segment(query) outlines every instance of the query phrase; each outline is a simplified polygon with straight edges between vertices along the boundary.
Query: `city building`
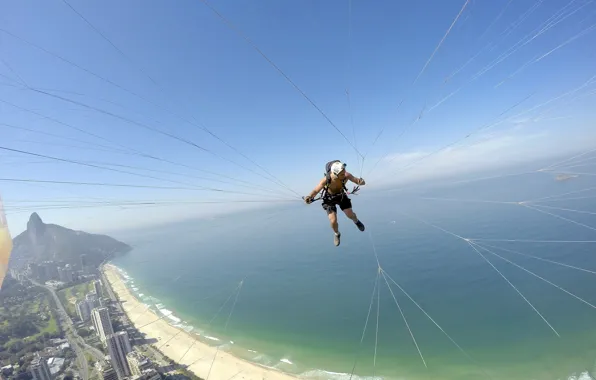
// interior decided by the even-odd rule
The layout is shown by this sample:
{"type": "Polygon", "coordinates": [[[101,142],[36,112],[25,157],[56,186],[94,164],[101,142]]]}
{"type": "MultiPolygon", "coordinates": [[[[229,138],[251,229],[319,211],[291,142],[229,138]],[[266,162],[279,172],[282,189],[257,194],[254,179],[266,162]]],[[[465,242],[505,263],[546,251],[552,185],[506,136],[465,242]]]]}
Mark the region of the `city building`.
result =
{"type": "Polygon", "coordinates": [[[71,270],[68,268],[58,268],[58,276],[63,283],[67,284],[73,281],[73,274],[71,270]]]}
{"type": "Polygon", "coordinates": [[[102,307],[100,308],[96,308],[92,310],[91,315],[94,327],[96,332],[99,336],[101,341],[105,343],[108,336],[114,333],[110,318],[109,313],[107,308],[102,307]]]}
{"type": "Polygon", "coordinates": [[[113,368],[114,367],[107,365],[109,366],[105,366],[102,370],[101,373],[103,380],[118,380],[118,376],[116,372],[113,368]]]}
{"type": "Polygon", "coordinates": [[[77,302],[76,306],[77,314],[79,317],[81,321],[88,321],[91,315],[91,309],[88,302],[86,300],[82,300],[82,301],[77,302]]]}
{"type": "Polygon", "coordinates": [[[96,294],[97,293],[88,293],[85,298],[87,302],[89,305],[90,309],[98,308],[101,307],[101,303],[96,294]]]}
{"type": "Polygon", "coordinates": [[[30,369],[33,380],[52,380],[52,376],[48,365],[45,359],[37,355],[33,360],[30,365],[30,369]]]}
{"type": "Polygon", "coordinates": [[[158,370],[152,369],[147,369],[139,376],[134,376],[130,379],[137,380],[160,380],[161,376],[159,372],[156,371],[158,370]]]}
{"type": "Polygon", "coordinates": [[[127,359],[130,369],[131,375],[136,376],[142,376],[143,371],[151,368],[152,364],[148,358],[136,351],[132,351],[127,354],[127,359]]]}
{"type": "Polygon", "coordinates": [[[93,282],[93,286],[94,286],[95,293],[98,299],[101,299],[102,296],[101,283],[99,280],[97,280],[93,282]]]}
{"type": "Polygon", "coordinates": [[[18,282],[24,282],[22,281],[26,280],[26,276],[23,270],[13,268],[10,271],[11,276],[16,280],[20,281],[18,282]]]}
{"type": "Polygon", "coordinates": [[[48,280],[57,280],[59,277],[57,264],[53,261],[44,261],[42,264],[42,270],[44,274],[43,278],[47,281],[48,280]]]}
{"type": "Polygon", "coordinates": [[[115,369],[119,379],[132,375],[130,369],[127,359],[127,354],[131,352],[132,348],[129,340],[128,333],[124,331],[121,331],[107,336],[106,343],[113,368],[115,369]]]}
{"type": "Polygon", "coordinates": [[[41,266],[36,263],[29,263],[28,268],[30,274],[32,278],[37,279],[43,279],[42,270],[41,266]]]}
{"type": "Polygon", "coordinates": [[[54,357],[50,357],[52,358],[47,359],[47,364],[49,368],[52,377],[54,377],[61,371],[64,366],[65,362],[65,358],[54,357]]]}
{"type": "Polygon", "coordinates": [[[19,272],[20,274],[19,270],[18,270],[14,268],[13,268],[9,270],[10,275],[15,279],[18,279],[19,277],[19,272]]]}
{"type": "Polygon", "coordinates": [[[69,283],[73,281],[73,271],[68,264],[66,266],[62,268],[58,268],[58,273],[60,282],[69,283]]]}

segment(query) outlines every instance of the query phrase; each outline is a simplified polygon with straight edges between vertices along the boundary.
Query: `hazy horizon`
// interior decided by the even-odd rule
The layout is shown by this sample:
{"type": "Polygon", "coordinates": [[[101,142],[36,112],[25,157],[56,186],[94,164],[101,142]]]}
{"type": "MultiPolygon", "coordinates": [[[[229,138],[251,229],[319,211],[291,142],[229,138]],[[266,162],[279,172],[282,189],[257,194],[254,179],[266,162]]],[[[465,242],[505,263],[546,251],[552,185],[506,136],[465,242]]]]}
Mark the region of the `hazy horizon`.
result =
{"type": "MultiPolygon", "coordinates": [[[[574,156],[562,155],[557,157],[495,167],[487,171],[480,170],[457,174],[451,173],[451,176],[441,176],[418,179],[402,182],[398,179],[395,183],[401,185],[394,187],[385,186],[375,187],[363,186],[361,193],[352,196],[355,210],[361,208],[361,201],[369,198],[374,199],[385,198],[390,200],[412,192],[445,189],[461,186],[460,189],[465,190],[464,186],[469,183],[481,186],[483,181],[490,180],[503,181],[503,185],[511,178],[537,173],[539,169],[574,156]]],[[[309,206],[305,205],[301,200],[264,204],[258,203],[251,207],[245,206],[239,209],[229,209],[222,213],[216,213],[208,215],[186,215],[179,218],[166,221],[160,221],[132,224],[124,227],[105,225],[94,227],[85,227],[85,220],[78,221],[74,220],[64,227],[92,233],[126,235],[167,226],[171,226],[199,221],[218,221],[255,212],[283,213],[287,210],[286,217],[291,217],[290,208],[303,206],[320,209],[319,202],[309,206]]],[[[20,230],[11,229],[9,216],[9,225],[13,238],[26,229],[26,223],[33,212],[37,212],[45,223],[63,225],[51,217],[56,213],[60,221],[61,210],[43,210],[37,211],[33,209],[23,214],[22,218],[24,227],[20,230]]],[[[130,210],[104,211],[114,214],[134,213],[138,211],[152,212],[149,207],[137,206],[129,206],[130,210]]],[[[543,172],[542,176],[549,176],[555,181],[556,172],[543,172]]],[[[102,206],[98,206],[97,210],[102,210],[102,206]]],[[[322,211],[320,217],[325,217],[322,211]]]]}

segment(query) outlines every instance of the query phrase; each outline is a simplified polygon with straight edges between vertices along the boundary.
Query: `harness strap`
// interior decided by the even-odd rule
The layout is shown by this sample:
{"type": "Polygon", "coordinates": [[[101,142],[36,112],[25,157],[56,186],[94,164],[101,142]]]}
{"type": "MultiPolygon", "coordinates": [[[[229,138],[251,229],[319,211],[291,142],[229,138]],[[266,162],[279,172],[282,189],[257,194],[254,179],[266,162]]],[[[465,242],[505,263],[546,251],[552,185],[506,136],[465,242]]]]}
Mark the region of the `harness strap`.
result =
{"type": "MultiPolygon", "coordinates": [[[[328,195],[328,188],[330,184],[331,181],[329,177],[327,177],[326,185],[324,186],[322,196],[321,194],[321,198],[326,198],[328,195]]],[[[337,196],[342,195],[342,196],[348,192],[348,190],[346,187],[347,179],[343,179],[345,180],[342,180],[342,186],[343,192],[339,194],[335,194],[334,196],[337,196]]]]}

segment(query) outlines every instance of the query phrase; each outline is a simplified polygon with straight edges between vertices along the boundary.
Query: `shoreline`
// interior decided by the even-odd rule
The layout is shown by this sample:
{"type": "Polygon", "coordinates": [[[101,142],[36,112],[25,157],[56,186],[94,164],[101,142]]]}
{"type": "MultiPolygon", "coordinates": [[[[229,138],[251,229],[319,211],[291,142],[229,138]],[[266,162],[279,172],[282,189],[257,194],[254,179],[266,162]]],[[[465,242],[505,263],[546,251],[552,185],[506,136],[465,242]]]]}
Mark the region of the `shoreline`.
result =
{"type": "Polygon", "coordinates": [[[228,379],[261,380],[265,379],[278,380],[286,380],[297,379],[297,377],[239,358],[217,348],[204,343],[184,329],[169,324],[165,315],[160,316],[150,309],[133,295],[126,285],[117,267],[111,264],[106,264],[102,269],[109,286],[117,297],[122,308],[131,324],[149,340],[155,339],[151,346],[178,364],[185,366],[187,370],[201,378],[206,379],[209,374],[209,379],[228,379]]]}

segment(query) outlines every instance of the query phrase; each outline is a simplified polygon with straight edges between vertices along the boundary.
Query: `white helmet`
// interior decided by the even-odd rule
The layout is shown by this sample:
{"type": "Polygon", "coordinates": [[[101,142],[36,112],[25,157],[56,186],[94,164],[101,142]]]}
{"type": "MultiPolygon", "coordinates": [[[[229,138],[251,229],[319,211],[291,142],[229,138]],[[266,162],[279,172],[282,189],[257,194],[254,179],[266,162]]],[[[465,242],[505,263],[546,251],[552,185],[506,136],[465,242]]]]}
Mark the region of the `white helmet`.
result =
{"type": "Polygon", "coordinates": [[[346,164],[339,161],[337,161],[331,165],[331,173],[336,176],[340,174],[341,172],[345,170],[346,164]]]}

